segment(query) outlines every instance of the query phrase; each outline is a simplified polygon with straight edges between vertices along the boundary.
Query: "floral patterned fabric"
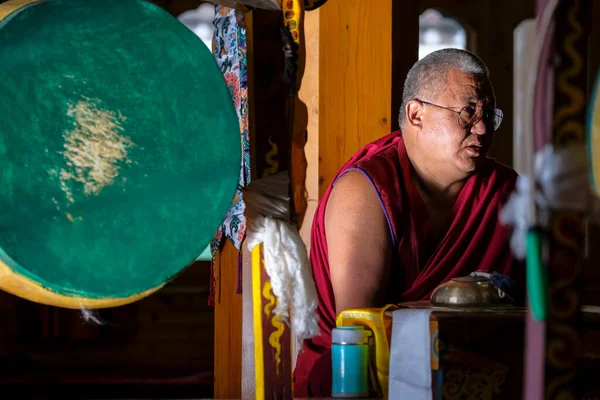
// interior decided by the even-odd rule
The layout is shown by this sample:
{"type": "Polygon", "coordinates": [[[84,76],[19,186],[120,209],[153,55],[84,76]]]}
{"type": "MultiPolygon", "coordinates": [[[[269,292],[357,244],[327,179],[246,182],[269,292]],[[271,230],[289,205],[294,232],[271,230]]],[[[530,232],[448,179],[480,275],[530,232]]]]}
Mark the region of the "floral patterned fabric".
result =
{"type": "MultiPolygon", "coordinates": [[[[242,149],[242,156],[238,190],[231,206],[221,226],[210,245],[213,258],[223,240],[230,240],[238,250],[244,238],[246,230],[246,222],[244,214],[245,208],[241,188],[245,187],[250,181],[250,159],[248,111],[248,89],[246,39],[246,29],[238,23],[235,9],[216,5],[215,28],[213,42],[213,54],[223,74],[231,95],[240,125],[240,137],[242,149]]],[[[214,294],[214,280],[211,276],[211,293],[214,294]]],[[[242,290],[238,282],[238,292],[242,290]]]]}

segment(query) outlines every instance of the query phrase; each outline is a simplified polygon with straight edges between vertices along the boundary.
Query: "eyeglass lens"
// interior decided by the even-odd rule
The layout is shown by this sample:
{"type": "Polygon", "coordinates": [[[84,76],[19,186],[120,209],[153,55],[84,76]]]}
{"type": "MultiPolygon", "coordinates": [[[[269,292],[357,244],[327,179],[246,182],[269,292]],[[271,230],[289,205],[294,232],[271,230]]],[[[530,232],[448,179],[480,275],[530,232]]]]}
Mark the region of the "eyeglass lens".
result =
{"type": "MultiPolygon", "coordinates": [[[[460,111],[459,118],[459,122],[462,128],[466,128],[468,126],[473,126],[477,124],[484,116],[484,112],[482,107],[476,106],[466,106],[460,111]]],[[[494,110],[485,112],[485,121],[495,132],[499,127],[503,118],[503,114],[501,110],[495,109],[494,110]]]]}

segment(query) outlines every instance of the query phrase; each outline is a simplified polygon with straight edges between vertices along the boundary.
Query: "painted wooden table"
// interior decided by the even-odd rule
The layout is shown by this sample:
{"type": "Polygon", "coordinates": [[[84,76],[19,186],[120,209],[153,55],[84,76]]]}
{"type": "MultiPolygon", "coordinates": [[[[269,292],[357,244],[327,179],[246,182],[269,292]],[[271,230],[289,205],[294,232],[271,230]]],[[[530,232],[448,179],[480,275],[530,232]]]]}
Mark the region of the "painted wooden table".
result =
{"type": "MultiPolygon", "coordinates": [[[[436,308],[427,303],[406,303],[400,307],[430,309],[430,334],[432,347],[431,362],[433,399],[459,400],[472,398],[493,400],[522,398],[523,385],[523,365],[526,309],[519,308],[496,310],[479,310],[436,308]]],[[[600,307],[584,307],[581,333],[584,340],[584,348],[581,355],[585,367],[580,371],[581,381],[588,393],[599,393],[600,386],[595,378],[600,371],[600,307]]],[[[548,356],[560,357],[560,351],[548,356]]]]}

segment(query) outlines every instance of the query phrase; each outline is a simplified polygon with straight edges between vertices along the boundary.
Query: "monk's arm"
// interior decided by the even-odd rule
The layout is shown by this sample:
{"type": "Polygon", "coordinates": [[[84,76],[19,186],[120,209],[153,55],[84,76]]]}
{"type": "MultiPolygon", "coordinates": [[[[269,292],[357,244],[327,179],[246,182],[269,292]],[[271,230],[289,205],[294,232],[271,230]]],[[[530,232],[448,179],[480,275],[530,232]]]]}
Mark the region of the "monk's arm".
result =
{"type": "Polygon", "coordinates": [[[327,204],[325,215],[325,229],[327,240],[328,258],[337,314],[346,309],[358,307],[380,307],[384,305],[390,266],[392,245],[388,224],[377,194],[368,179],[360,171],[349,171],[339,179],[333,189],[327,204]]]}

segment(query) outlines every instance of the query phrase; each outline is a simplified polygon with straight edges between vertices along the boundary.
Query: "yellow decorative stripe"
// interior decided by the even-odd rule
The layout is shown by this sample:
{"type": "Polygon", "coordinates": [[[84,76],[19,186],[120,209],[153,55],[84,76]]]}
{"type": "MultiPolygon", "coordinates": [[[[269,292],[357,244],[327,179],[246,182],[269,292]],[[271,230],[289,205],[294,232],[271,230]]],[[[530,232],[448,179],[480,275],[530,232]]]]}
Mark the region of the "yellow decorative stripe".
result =
{"type": "Polygon", "coordinates": [[[285,326],[278,316],[273,316],[271,319],[271,324],[276,330],[269,337],[269,343],[276,351],[275,355],[276,365],[276,374],[278,377],[281,373],[281,359],[282,347],[280,342],[281,338],[285,331],[285,326]]]}
{"type": "MultiPolygon", "coordinates": [[[[274,296],[271,292],[272,288],[271,282],[267,281],[263,286],[262,293],[263,297],[269,302],[264,306],[264,312],[267,317],[271,316],[271,311],[274,307],[276,304],[276,300],[274,296]]],[[[261,260],[261,265],[263,261],[264,262],[265,261],[261,260]]]]}
{"type": "Polygon", "coordinates": [[[269,167],[264,169],[263,175],[263,179],[278,172],[279,168],[279,163],[274,157],[278,155],[278,147],[276,143],[272,141],[272,136],[270,136],[268,141],[272,149],[268,151],[265,156],[265,160],[269,167]]]}
{"type": "Polygon", "coordinates": [[[566,249],[576,252],[580,252],[580,244],[578,238],[573,236],[575,234],[568,228],[581,225],[581,216],[562,213],[556,213],[551,228],[552,233],[556,240],[566,249]]]}
{"type": "MultiPolygon", "coordinates": [[[[282,347],[280,341],[281,337],[284,333],[285,327],[283,323],[277,315],[271,316],[273,307],[277,304],[277,300],[273,294],[271,281],[265,281],[262,291],[262,295],[269,303],[265,305],[264,310],[265,315],[267,318],[271,317],[271,325],[276,329],[269,336],[269,343],[272,348],[275,349],[276,373],[278,375],[280,374],[281,364],[281,357],[282,347]]],[[[263,265],[265,260],[261,260],[261,268],[263,265]]]]}
{"type": "Polygon", "coordinates": [[[58,307],[74,309],[87,308],[106,308],[115,307],[135,302],[155,292],[165,285],[162,285],[129,297],[119,298],[115,298],[93,299],[63,295],[49,290],[38,283],[24,276],[17,274],[4,263],[0,261],[0,289],[7,292],[26,299],[35,302],[58,307]]]}
{"type": "Polygon", "coordinates": [[[554,143],[560,143],[567,137],[569,133],[571,138],[577,141],[583,141],[585,136],[585,129],[583,123],[576,120],[572,121],[560,127],[558,126],[567,118],[576,116],[584,108],[585,96],[583,90],[576,85],[571,83],[570,79],[576,77],[581,73],[583,66],[583,59],[575,47],[575,43],[583,36],[583,28],[577,20],[577,12],[579,8],[579,1],[575,0],[568,14],[567,19],[572,28],[564,42],[564,50],[572,62],[570,67],[559,72],[557,85],[559,91],[569,98],[570,102],[563,105],[557,110],[554,119],[554,125],[559,128],[557,134],[554,139],[554,143]]]}
{"type": "Polygon", "coordinates": [[[252,286],[253,308],[254,332],[255,388],[255,395],[257,400],[264,400],[265,396],[264,376],[263,341],[261,295],[261,269],[263,244],[258,244],[252,251],[252,286]]]}
{"type": "Polygon", "coordinates": [[[296,44],[300,45],[300,30],[302,27],[304,12],[304,1],[300,0],[283,0],[283,9],[284,23],[288,28],[291,34],[293,39],[296,44]]]}
{"type": "Polygon", "coordinates": [[[44,1],[42,0],[12,0],[7,2],[0,5],[0,21],[5,18],[12,13],[26,6],[32,5],[32,3],[39,3],[44,1]]]}
{"type": "Polygon", "coordinates": [[[567,386],[575,380],[576,376],[576,371],[569,371],[566,375],[558,376],[550,381],[547,385],[546,392],[547,394],[545,398],[548,399],[575,400],[578,398],[571,388],[567,386]],[[558,394],[559,396],[554,397],[558,394]]]}

